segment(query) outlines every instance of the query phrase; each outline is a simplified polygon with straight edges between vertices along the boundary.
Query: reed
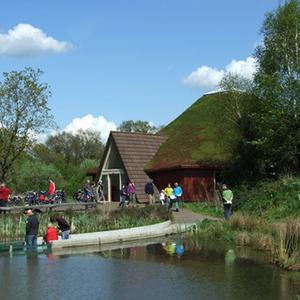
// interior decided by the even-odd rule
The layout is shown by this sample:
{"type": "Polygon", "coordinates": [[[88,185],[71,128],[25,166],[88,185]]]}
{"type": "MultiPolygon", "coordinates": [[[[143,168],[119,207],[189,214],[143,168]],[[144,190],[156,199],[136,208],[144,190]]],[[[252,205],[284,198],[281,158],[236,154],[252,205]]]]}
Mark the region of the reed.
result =
{"type": "MultiPolygon", "coordinates": [[[[115,229],[128,228],[139,226],[149,225],[168,220],[171,218],[171,214],[165,209],[161,207],[145,207],[141,208],[137,207],[132,207],[132,208],[116,210],[108,213],[104,213],[99,210],[88,212],[76,212],[69,210],[63,213],[55,213],[57,215],[63,216],[68,222],[75,226],[75,230],[74,233],[84,233],[109,230],[115,229]]],[[[24,239],[25,233],[26,221],[27,217],[23,214],[13,215],[8,214],[4,215],[0,215],[0,241],[7,241],[24,239]]],[[[38,215],[40,226],[39,236],[44,234],[51,217],[54,213],[43,213],[38,215]]]]}
{"type": "Polygon", "coordinates": [[[273,257],[274,261],[285,268],[290,269],[295,269],[295,266],[298,266],[297,269],[300,269],[300,222],[299,218],[294,219],[290,217],[287,221],[278,225],[279,235],[278,241],[277,245],[273,248],[273,257]]]}
{"type": "Polygon", "coordinates": [[[232,216],[230,224],[232,230],[241,230],[251,232],[258,231],[265,227],[266,224],[261,219],[255,218],[255,217],[240,213],[236,213],[232,216]]]}

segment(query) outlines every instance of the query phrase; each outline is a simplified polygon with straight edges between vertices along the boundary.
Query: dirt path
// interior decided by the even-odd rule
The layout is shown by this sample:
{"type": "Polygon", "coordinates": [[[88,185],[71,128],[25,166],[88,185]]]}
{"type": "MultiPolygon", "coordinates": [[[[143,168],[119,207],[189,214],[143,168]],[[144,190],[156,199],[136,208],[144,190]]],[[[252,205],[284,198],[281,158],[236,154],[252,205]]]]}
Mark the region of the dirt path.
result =
{"type": "Polygon", "coordinates": [[[173,212],[173,216],[174,218],[173,222],[176,223],[185,223],[183,224],[196,223],[205,220],[205,219],[217,221],[218,220],[222,220],[221,218],[213,217],[196,213],[184,208],[182,208],[178,211],[180,212],[173,212]]]}

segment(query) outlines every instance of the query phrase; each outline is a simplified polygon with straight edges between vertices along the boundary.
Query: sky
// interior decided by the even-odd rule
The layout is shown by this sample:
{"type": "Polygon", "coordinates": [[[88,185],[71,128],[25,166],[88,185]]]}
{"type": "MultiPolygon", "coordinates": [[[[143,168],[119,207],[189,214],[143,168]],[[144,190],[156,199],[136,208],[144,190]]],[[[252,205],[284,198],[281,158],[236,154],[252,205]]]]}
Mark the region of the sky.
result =
{"type": "Polygon", "coordinates": [[[25,67],[40,68],[44,73],[41,80],[51,86],[52,96],[48,101],[59,129],[75,133],[79,128],[100,130],[104,138],[124,120],[142,120],[152,122],[155,126],[166,125],[179,115],[205,93],[216,90],[219,82],[226,73],[230,72],[251,78],[255,70],[255,61],[252,57],[255,48],[261,40],[260,30],[266,13],[272,11],[278,7],[280,0],[184,0],[88,0],[84,1],[58,0],[1,1],[0,20],[0,82],[2,78],[2,73],[21,69],[25,67]]]}

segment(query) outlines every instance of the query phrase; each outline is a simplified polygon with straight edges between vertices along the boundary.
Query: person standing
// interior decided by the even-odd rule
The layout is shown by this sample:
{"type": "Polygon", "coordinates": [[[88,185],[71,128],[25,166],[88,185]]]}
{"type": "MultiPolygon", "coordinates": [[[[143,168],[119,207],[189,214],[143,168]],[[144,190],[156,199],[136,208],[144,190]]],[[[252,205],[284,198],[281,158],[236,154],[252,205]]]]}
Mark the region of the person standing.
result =
{"type": "Polygon", "coordinates": [[[51,215],[50,220],[52,223],[57,222],[58,226],[58,228],[61,232],[62,237],[63,241],[65,239],[69,239],[70,231],[71,227],[69,223],[62,217],[58,216],[52,216],[51,215]]]}
{"type": "Polygon", "coordinates": [[[50,179],[49,180],[49,194],[51,198],[55,195],[55,189],[56,191],[55,182],[50,179]]]}
{"type": "Polygon", "coordinates": [[[37,239],[39,228],[39,221],[37,217],[33,212],[31,209],[28,209],[26,213],[27,217],[26,228],[26,241],[27,249],[30,250],[35,250],[37,247],[37,239]]]}
{"type": "Polygon", "coordinates": [[[124,208],[126,202],[127,194],[127,188],[125,184],[123,184],[120,192],[120,201],[119,206],[120,208],[124,208]]]}
{"type": "Polygon", "coordinates": [[[173,202],[176,198],[174,194],[174,191],[171,185],[171,183],[168,183],[168,185],[165,189],[164,191],[166,195],[168,204],[168,207],[169,209],[172,208],[173,204],[173,202]]]}
{"type": "Polygon", "coordinates": [[[6,187],[5,183],[2,183],[0,186],[0,207],[7,207],[8,205],[8,201],[11,193],[9,189],[9,188],[6,187]]]}
{"type": "Polygon", "coordinates": [[[97,190],[99,197],[99,201],[105,201],[104,190],[104,188],[102,180],[99,180],[97,184],[97,190]]]}
{"type": "Polygon", "coordinates": [[[224,184],[222,186],[222,196],[224,207],[224,216],[225,220],[230,220],[232,214],[232,210],[233,192],[226,186],[228,185],[224,184]]]}
{"type": "Polygon", "coordinates": [[[136,188],[135,184],[133,180],[131,180],[128,185],[127,189],[127,193],[129,197],[128,205],[130,203],[132,203],[134,207],[135,205],[136,207],[136,188]]]}
{"type": "Polygon", "coordinates": [[[180,202],[182,197],[183,191],[181,187],[182,186],[179,186],[178,182],[175,182],[174,187],[174,194],[176,198],[175,209],[178,213],[179,209],[179,202],[180,202]]]}
{"type": "Polygon", "coordinates": [[[148,197],[149,203],[151,205],[155,204],[154,193],[154,187],[152,179],[148,179],[148,181],[145,186],[145,193],[148,197]]]}

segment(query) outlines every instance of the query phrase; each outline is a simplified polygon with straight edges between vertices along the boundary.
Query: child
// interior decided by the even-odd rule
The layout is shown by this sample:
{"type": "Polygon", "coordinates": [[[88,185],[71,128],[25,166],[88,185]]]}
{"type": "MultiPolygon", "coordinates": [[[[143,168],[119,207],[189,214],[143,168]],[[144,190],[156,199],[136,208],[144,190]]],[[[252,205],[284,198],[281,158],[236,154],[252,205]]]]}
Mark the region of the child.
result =
{"type": "Polygon", "coordinates": [[[165,205],[165,203],[166,197],[164,196],[166,196],[164,191],[163,188],[160,192],[160,201],[163,206],[165,205]]]}
{"type": "Polygon", "coordinates": [[[58,240],[58,236],[57,229],[52,225],[54,224],[50,223],[48,225],[47,231],[44,237],[44,242],[48,244],[52,241],[54,240],[58,240]]]}

